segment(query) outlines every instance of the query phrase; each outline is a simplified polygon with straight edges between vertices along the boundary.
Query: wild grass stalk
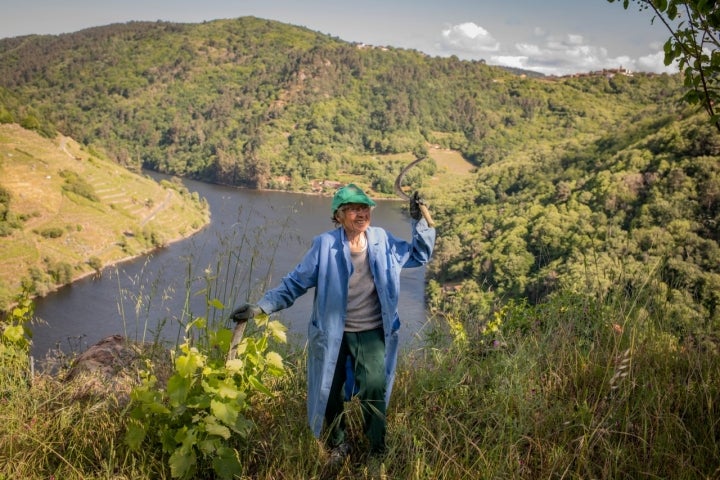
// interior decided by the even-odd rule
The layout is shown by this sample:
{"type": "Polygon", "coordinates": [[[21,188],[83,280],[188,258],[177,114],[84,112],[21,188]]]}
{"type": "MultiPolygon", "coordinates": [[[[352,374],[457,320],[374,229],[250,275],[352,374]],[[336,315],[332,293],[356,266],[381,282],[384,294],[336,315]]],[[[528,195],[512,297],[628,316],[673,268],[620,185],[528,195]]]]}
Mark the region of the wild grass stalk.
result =
{"type": "MultiPolygon", "coordinates": [[[[650,288],[656,271],[652,270],[641,288],[603,290],[603,294],[558,292],[539,305],[508,301],[501,308],[473,307],[434,308],[433,327],[424,345],[402,353],[389,411],[388,454],[381,463],[364,455],[361,415],[357,402],[348,403],[349,439],[358,446],[334,478],[443,479],[628,479],[643,478],[704,479],[720,477],[720,337],[709,325],[699,325],[693,330],[678,330],[676,320],[664,313],[650,288]]],[[[76,387],[45,376],[28,383],[25,362],[3,363],[0,403],[0,478],[170,478],[162,455],[150,450],[130,454],[122,442],[125,419],[117,405],[103,398],[78,398],[76,387]]],[[[243,461],[242,479],[318,479],[327,477],[327,451],[306,426],[305,393],[305,350],[291,345],[282,351],[287,374],[269,384],[274,395],[253,397],[250,413],[254,426],[248,437],[233,442],[243,461]]],[[[237,297],[227,278],[253,285],[254,259],[232,251],[198,276],[205,283],[189,282],[206,300],[237,297]]],[[[232,245],[253,243],[244,237],[232,245]]]]}
{"type": "MultiPolygon", "coordinates": [[[[443,317],[432,343],[403,355],[389,412],[389,453],[383,469],[387,478],[407,479],[666,478],[693,479],[716,478],[720,475],[720,411],[717,400],[720,396],[720,353],[716,335],[700,344],[677,336],[662,318],[648,313],[647,302],[637,296],[623,296],[612,292],[602,297],[567,293],[555,296],[542,305],[509,304],[489,318],[462,318],[468,340],[460,342],[443,317]],[[480,327],[496,323],[497,329],[480,327]]],[[[248,453],[261,458],[248,473],[253,478],[321,478],[323,449],[303,432],[303,371],[299,363],[294,376],[276,385],[278,395],[260,411],[258,432],[273,432],[271,437],[250,444],[248,453]],[[266,445],[260,453],[252,445],[266,445]]],[[[361,454],[344,466],[339,478],[380,478],[361,454]]],[[[356,425],[352,438],[361,443],[363,436],[356,425]]]]}
{"type": "MultiPolygon", "coordinates": [[[[28,351],[25,347],[13,350],[20,360],[12,362],[3,348],[0,375],[16,378],[15,382],[3,381],[0,420],[7,427],[0,430],[0,480],[8,478],[145,478],[170,478],[166,458],[160,451],[144,450],[130,453],[124,443],[126,417],[124,407],[114,396],[88,396],[86,387],[80,382],[64,382],[62,370],[55,377],[42,372],[29,384],[27,368],[28,351]]],[[[266,265],[268,247],[271,253],[277,251],[272,246],[282,240],[268,241],[266,231],[273,223],[265,222],[257,229],[242,228],[246,221],[240,208],[237,226],[228,236],[217,240],[217,246],[226,250],[209,252],[196,247],[185,257],[185,276],[182,289],[177,293],[174,287],[160,287],[165,281],[162,270],[151,275],[146,262],[138,275],[132,278],[121,279],[117,269],[119,295],[118,308],[126,338],[142,344],[150,340],[148,333],[153,333],[152,344],[168,346],[167,333],[161,333],[168,322],[176,327],[179,339],[187,335],[206,349],[210,343],[207,338],[193,338],[208,329],[185,328],[201,315],[220,326],[228,326],[229,321],[226,309],[232,308],[243,296],[250,299],[252,289],[267,285],[267,280],[255,278],[254,265],[266,265]],[[179,299],[182,306],[175,309],[170,318],[152,318],[179,299]],[[202,265],[202,258],[215,258],[215,269],[202,265]],[[204,298],[199,309],[193,300],[197,297],[204,298]],[[129,286],[122,286],[121,280],[129,282],[129,286]],[[231,279],[231,285],[219,279],[231,279]]]]}
{"type": "Polygon", "coordinates": [[[117,444],[124,427],[122,411],[113,399],[83,398],[81,385],[65,383],[49,376],[40,375],[31,384],[17,385],[9,395],[5,395],[0,402],[0,422],[3,426],[0,435],[0,479],[30,479],[53,478],[75,479],[112,478],[113,473],[127,468],[143,475],[137,478],[150,478],[152,461],[131,469],[117,444]]]}

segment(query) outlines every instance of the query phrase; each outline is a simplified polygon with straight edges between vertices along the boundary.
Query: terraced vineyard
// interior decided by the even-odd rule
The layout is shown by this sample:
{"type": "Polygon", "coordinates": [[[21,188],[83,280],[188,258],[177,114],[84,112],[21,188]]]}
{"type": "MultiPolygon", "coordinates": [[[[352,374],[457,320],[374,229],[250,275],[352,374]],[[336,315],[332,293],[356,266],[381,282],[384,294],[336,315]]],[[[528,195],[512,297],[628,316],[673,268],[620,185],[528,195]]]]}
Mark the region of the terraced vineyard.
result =
{"type": "Polygon", "coordinates": [[[10,199],[6,222],[5,236],[0,237],[0,307],[4,307],[20,289],[23,282],[33,287],[38,294],[43,294],[59,285],[93,272],[98,268],[145,252],[189,235],[208,223],[208,211],[201,199],[191,196],[179,183],[165,182],[161,185],[149,178],[129,171],[93,152],[86,151],[72,139],[61,137],[51,141],[15,125],[0,125],[0,187],[9,194],[10,199]]]}

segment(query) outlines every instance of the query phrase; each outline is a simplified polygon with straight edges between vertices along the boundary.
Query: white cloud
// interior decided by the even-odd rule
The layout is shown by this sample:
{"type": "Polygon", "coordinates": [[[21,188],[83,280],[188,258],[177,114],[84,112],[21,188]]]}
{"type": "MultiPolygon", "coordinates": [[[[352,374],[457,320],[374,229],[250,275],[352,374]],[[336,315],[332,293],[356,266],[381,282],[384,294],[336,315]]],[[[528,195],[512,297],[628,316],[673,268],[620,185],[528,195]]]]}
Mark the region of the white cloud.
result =
{"type": "Polygon", "coordinates": [[[664,63],[664,53],[662,50],[655,53],[638,58],[637,63],[637,69],[643,71],[649,71],[659,73],[675,73],[679,71],[676,63],[667,67],[664,63]]]}
{"type": "Polygon", "coordinates": [[[582,45],[584,39],[581,35],[573,34],[568,34],[567,37],[567,43],[571,45],[582,45]]]}
{"type": "Polygon", "coordinates": [[[448,27],[442,31],[442,45],[444,49],[467,53],[476,53],[495,52],[499,50],[500,44],[489,33],[486,29],[471,22],[468,22],[448,27]]]}
{"type": "Polygon", "coordinates": [[[536,27],[529,34],[534,40],[505,45],[496,40],[488,30],[472,22],[466,22],[445,28],[442,32],[442,47],[444,51],[468,59],[484,59],[490,64],[526,69],[549,75],[562,75],[618,68],[622,67],[631,71],[638,71],[660,73],[677,73],[677,67],[666,67],[663,63],[662,46],[654,45],[653,50],[646,55],[636,58],[625,55],[612,56],[605,47],[591,44],[580,34],[569,33],[562,36],[550,35],[542,28],[536,27]]]}
{"type": "Polygon", "coordinates": [[[493,56],[493,63],[504,66],[508,67],[519,68],[527,68],[528,57],[522,56],[493,56]]]}
{"type": "Polygon", "coordinates": [[[551,75],[561,75],[569,73],[584,72],[608,68],[627,67],[630,58],[624,57],[610,58],[606,49],[589,45],[584,40],[583,36],[573,34],[561,38],[547,37],[542,39],[542,43],[533,44],[529,43],[516,43],[507,54],[499,54],[490,58],[491,63],[532,70],[551,75]]]}
{"type": "Polygon", "coordinates": [[[537,56],[542,54],[542,49],[538,45],[532,44],[522,43],[518,43],[520,44],[516,44],[516,50],[520,53],[529,56],[537,56]]]}

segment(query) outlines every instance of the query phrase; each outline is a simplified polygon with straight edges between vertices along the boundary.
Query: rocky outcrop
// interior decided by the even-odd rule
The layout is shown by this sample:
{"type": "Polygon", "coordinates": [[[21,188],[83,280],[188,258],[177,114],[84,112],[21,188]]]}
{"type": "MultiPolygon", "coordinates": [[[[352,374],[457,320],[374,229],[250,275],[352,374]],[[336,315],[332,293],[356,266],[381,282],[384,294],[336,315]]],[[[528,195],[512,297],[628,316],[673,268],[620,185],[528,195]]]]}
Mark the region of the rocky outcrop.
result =
{"type": "Polygon", "coordinates": [[[128,344],[124,336],[116,334],[103,338],[76,358],[66,376],[66,380],[71,381],[83,375],[95,375],[105,379],[112,379],[127,372],[133,367],[139,356],[138,348],[128,344]]]}
{"type": "MultiPolygon", "coordinates": [[[[115,334],[104,338],[93,345],[75,359],[65,377],[65,381],[72,382],[78,386],[75,396],[77,399],[92,397],[102,397],[115,400],[122,406],[129,402],[131,389],[139,382],[138,370],[146,368],[145,359],[152,359],[156,369],[162,373],[169,364],[169,356],[167,352],[156,345],[146,344],[138,344],[127,340],[124,336],[115,334]]],[[[158,377],[165,377],[161,373],[158,377]]]]}

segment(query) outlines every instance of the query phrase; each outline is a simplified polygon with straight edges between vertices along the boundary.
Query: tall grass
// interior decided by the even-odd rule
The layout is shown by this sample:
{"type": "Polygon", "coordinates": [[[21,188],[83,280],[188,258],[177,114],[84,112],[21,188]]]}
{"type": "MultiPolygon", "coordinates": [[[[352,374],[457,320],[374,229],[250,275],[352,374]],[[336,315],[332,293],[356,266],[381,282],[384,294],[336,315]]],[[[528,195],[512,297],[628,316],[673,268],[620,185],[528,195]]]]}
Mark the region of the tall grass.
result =
{"type": "MultiPolygon", "coordinates": [[[[513,301],[500,308],[455,308],[447,302],[432,310],[431,327],[425,345],[402,353],[389,411],[388,453],[382,462],[366,457],[359,404],[353,400],[347,411],[350,439],[356,446],[349,460],[337,471],[329,471],[323,442],[314,439],[306,425],[305,394],[305,350],[290,346],[284,353],[288,374],[272,382],[273,397],[254,397],[251,414],[255,426],[249,438],[235,445],[244,464],[243,478],[266,479],[359,478],[418,479],[631,479],[642,478],[703,479],[720,478],[720,338],[710,326],[700,326],[691,332],[678,332],[661,310],[651,309],[641,293],[590,295],[560,292],[538,306],[513,301]]],[[[2,362],[3,387],[0,402],[0,478],[127,479],[170,478],[165,458],[152,452],[130,453],[122,442],[125,425],[124,410],[110,397],[77,397],[77,387],[43,375],[28,383],[26,361],[2,362]]],[[[218,277],[211,268],[204,281],[209,299],[237,273],[230,268],[218,277]]]]}
{"type": "MultiPolygon", "coordinates": [[[[445,326],[447,319],[435,319],[444,335],[435,334],[435,343],[404,354],[389,411],[389,453],[384,463],[386,477],[399,479],[594,478],[612,479],[657,478],[690,479],[720,478],[720,361],[717,339],[702,347],[693,340],[680,341],[637,306],[636,299],[589,297],[565,293],[540,306],[510,304],[487,319],[462,318],[467,332],[464,340],[445,326]]],[[[248,458],[258,459],[247,470],[250,478],[321,478],[324,450],[303,430],[304,390],[302,355],[296,358],[296,373],[277,386],[278,395],[258,410],[256,439],[248,446],[248,458]]],[[[339,478],[371,478],[372,465],[360,452],[342,469],[339,478]]],[[[352,434],[361,447],[363,441],[358,421],[352,434]]],[[[350,416],[359,414],[351,408],[350,416]]]]}
{"type": "MultiPolygon", "coordinates": [[[[181,344],[186,333],[204,335],[205,329],[186,331],[197,317],[204,317],[212,328],[228,325],[228,313],[238,304],[255,298],[269,286],[277,250],[282,243],[295,240],[288,232],[292,215],[258,218],[260,214],[253,204],[238,206],[234,223],[211,240],[204,236],[206,244],[191,238],[180,259],[185,273],[181,281],[171,278],[163,268],[152,271],[149,257],[137,275],[121,279],[119,268],[115,270],[118,286],[117,306],[124,335],[136,342],[166,343],[171,347],[181,344]],[[252,218],[256,218],[253,228],[248,227],[252,218]]],[[[207,343],[207,338],[193,338],[196,342],[207,343]]]]}

